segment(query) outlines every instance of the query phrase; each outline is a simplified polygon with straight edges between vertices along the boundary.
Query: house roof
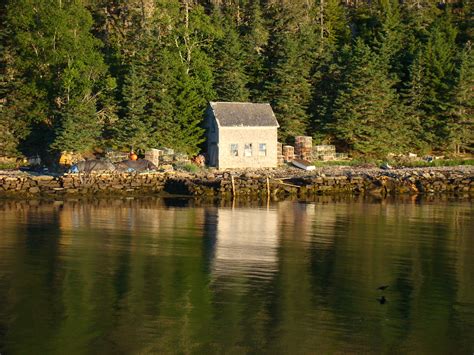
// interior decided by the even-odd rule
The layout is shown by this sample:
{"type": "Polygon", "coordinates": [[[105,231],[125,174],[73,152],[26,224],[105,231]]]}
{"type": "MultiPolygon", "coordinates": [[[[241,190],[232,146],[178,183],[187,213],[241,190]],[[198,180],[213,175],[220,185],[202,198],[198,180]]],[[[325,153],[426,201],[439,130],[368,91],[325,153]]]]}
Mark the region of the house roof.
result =
{"type": "Polygon", "coordinates": [[[210,106],[218,123],[219,126],[224,127],[279,127],[278,123],[271,107],[269,103],[227,102],[210,102],[210,106]]]}

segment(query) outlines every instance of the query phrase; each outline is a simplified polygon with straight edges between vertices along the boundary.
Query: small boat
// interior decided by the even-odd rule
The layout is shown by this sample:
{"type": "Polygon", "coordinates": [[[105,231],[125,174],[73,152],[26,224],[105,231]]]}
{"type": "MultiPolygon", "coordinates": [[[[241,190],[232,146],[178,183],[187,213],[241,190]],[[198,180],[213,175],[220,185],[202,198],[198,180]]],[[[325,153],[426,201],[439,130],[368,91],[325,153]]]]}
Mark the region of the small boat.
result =
{"type": "Polygon", "coordinates": [[[297,167],[307,171],[315,170],[315,166],[310,162],[306,160],[298,159],[294,159],[293,161],[292,159],[292,164],[297,167]]]}

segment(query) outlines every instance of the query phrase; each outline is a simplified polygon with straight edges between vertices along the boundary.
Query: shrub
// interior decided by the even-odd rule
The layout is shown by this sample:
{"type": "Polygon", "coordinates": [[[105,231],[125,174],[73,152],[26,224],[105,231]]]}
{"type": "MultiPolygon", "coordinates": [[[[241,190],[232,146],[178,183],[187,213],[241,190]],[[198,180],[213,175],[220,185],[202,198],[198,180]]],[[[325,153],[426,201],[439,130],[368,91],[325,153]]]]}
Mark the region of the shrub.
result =
{"type": "Polygon", "coordinates": [[[200,171],[200,168],[197,166],[193,164],[189,163],[179,163],[175,164],[175,170],[181,170],[192,173],[196,173],[200,171]]]}

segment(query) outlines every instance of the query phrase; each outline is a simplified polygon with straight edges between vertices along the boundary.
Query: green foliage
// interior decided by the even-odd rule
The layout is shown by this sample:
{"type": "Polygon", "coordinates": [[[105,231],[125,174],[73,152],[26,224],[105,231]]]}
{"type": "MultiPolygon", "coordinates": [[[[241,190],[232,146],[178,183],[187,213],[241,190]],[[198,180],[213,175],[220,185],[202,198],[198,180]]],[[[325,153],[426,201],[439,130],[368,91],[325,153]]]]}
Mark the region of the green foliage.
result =
{"type": "Polygon", "coordinates": [[[181,170],[192,173],[196,173],[200,171],[200,168],[197,166],[193,164],[189,163],[184,163],[179,164],[176,164],[174,169],[181,170]]]}
{"type": "Polygon", "coordinates": [[[451,106],[448,110],[448,123],[444,128],[447,139],[447,143],[451,145],[455,154],[459,154],[462,150],[472,152],[474,148],[474,55],[471,43],[468,43],[460,56],[460,64],[457,75],[456,83],[451,93],[451,98],[450,102],[451,106]]]}
{"type": "Polygon", "coordinates": [[[280,123],[279,140],[290,142],[293,136],[305,134],[308,127],[309,119],[308,109],[310,105],[311,95],[310,73],[313,60],[312,54],[313,50],[314,30],[309,23],[297,23],[298,20],[304,18],[305,14],[303,4],[278,4],[273,9],[273,20],[275,31],[271,33],[268,63],[268,79],[265,84],[266,96],[270,102],[280,123]]]}
{"type": "Polygon", "coordinates": [[[60,151],[85,152],[89,151],[96,146],[97,142],[101,135],[102,127],[97,121],[95,101],[92,99],[88,102],[80,102],[69,100],[67,104],[62,107],[58,115],[58,127],[54,130],[58,133],[51,147],[60,151]]]}
{"type": "Polygon", "coordinates": [[[333,128],[337,136],[356,152],[376,156],[383,156],[390,152],[397,152],[401,150],[404,142],[398,139],[393,133],[406,131],[405,124],[401,109],[398,105],[398,98],[392,83],[384,69],[383,61],[359,39],[354,48],[353,58],[345,75],[346,79],[335,102],[335,107],[333,128]]]}
{"type": "Polygon", "coordinates": [[[394,166],[415,167],[432,167],[455,166],[470,166],[474,165],[474,159],[437,159],[430,162],[423,160],[410,161],[406,161],[400,162],[395,161],[390,164],[394,166]]]}
{"type": "Polygon", "coordinates": [[[453,81],[455,69],[456,43],[455,45],[456,32],[455,28],[451,25],[448,18],[443,17],[436,20],[431,27],[426,45],[423,54],[424,70],[422,82],[424,90],[424,96],[421,103],[421,106],[426,115],[422,118],[421,123],[425,132],[429,132],[431,136],[428,140],[429,143],[437,147],[442,146],[446,137],[443,133],[444,126],[446,125],[445,115],[449,105],[449,94],[453,87],[453,81]]]}
{"type": "Polygon", "coordinates": [[[49,131],[45,137],[46,146],[59,150],[67,149],[77,151],[86,149],[95,144],[101,130],[101,122],[96,118],[95,104],[101,94],[97,90],[100,81],[104,79],[107,69],[98,48],[101,44],[90,32],[93,23],[91,15],[80,2],[58,1],[51,0],[33,1],[11,1],[7,7],[7,22],[12,35],[10,49],[15,57],[11,64],[19,82],[27,83],[31,97],[40,98],[32,104],[22,95],[23,87],[9,91],[12,96],[7,105],[12,109],[11,114],[26,122],[30,121],[27,114],[36,113],[34,119],[49,131]],[[82,131],[81,137],[86,139],[82,142],[77,139],[76,133],[82,131]]]}
{"type": "Polygon", "coordinates": [[[308,118],[307,109],[309,105],[310,99],[309,67],[301,55],[297,41],[291,38],[283,39],[284,47],[272,69],[269,74],[271,78],[268,82],[266,88],[273,108],[279,120],[280,126],[280,138],[284,141],[288,141],[292,137],[298,135],[304,135],[308,122],[308,118]]]}
{"type": "Polygon", "coordinates": [[[0,170],[9,170],[18,168],[16,163],[8,162],[0,162],[0,170]]]}
{"type": "Polygon", "coordinates": [[[338,0],[260,1],[149,0],[139,1],[7,0],[0,5],[0,155],[36,154],[60,150],[86,151],[98,146],[141,149],[164,146],[191,154],[198,152],[203,141],[202,119],[208,100],[270,102],[280,124],[279,139],[291,143],[294,135],[309,134],[318,142],[332,143],[356,155],[382,156],[389,152],[413,152],[448,151],[456,153],[472,151],[472,77],[472,4],[464,1],[455,5],[443,5],[427,0],[395,0],[359,1],[351,7],[338,0]]]}
{"type": "Polygon", "coordinates": [[[149,143],[149,133],[152,127],[147,112],[144,110],[147,103],[147,92],[145,88],[145,80],[146,76],[143,75],[143,68],[132,65],[125,77],[122,89],[123,104],[124,104],[122,117],[118,121],[115,126],[115,138],[121,148],[134,149],[132,150],[145,149],[149,143]]]}
{"type": "Polygon", "coordinates": [[[178,151],[192,155],[199,153],[199,145],[204,142],[204,131],[201,127],[202,119],[205,107],[205,103],[199,95],[199,89],[196,84],[196,81],[188,76],[184,68],[177,73],[176,86],[172,88],[173,96],[174,99],[169,107],[169,114],[157,122],[157,131],[159,143],[163,146],[168,147],[172,147],[178,151]]]}
{"type": "Polygon", "coordinates": [[[224,26],[224,36],[217,41],[215,51],[215,86],[217,97],[223,101],[230,101],[243,102],[248,101],[249,95],[249,91],[247,87],[248,81],[243,62],[244,53],[241,47],[240,37],[238,33],[230,22],[224,26]]]}
{"type": "Polygon", "coordinates": [[[264,78],[266,73],[265,62],[265,49],[268,44],[269,32],[265,24],[261,7],[260,0],[252,0],[247,3],[245,10],[245,22],[242,28],[242,46],[245,51],[244,55],[245,61],[245,73],[247,73],[248,86],[252,101],[257,102],[264,101],[264,78]]]}

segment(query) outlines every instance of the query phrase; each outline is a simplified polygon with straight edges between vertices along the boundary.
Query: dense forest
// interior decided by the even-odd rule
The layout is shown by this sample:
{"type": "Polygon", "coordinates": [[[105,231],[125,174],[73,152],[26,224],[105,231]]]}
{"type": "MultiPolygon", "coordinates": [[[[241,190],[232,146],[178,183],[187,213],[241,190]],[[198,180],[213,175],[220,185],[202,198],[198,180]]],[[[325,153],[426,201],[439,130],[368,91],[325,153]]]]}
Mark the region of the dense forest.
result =
{"type": "Polygon", "coordinates": [[[280,141],[291,143],[295,135],[312,135],[316,143],[331,143],[354,155],[383,156],[389,153],[465,152],[473,149],[474,81],[473,26],[473,4],[467,0],[449,1],[413,0],[86,0],[4,0],[0,6],[0,155],[23,155],[64,151],[85,152],[98,148],[143,149],[150,147],[171,147],[190,154],[197,154],[203,141],[202,119],[208,100],[270,102],[280,123],[280,141]]]}

